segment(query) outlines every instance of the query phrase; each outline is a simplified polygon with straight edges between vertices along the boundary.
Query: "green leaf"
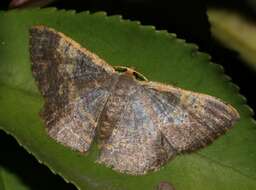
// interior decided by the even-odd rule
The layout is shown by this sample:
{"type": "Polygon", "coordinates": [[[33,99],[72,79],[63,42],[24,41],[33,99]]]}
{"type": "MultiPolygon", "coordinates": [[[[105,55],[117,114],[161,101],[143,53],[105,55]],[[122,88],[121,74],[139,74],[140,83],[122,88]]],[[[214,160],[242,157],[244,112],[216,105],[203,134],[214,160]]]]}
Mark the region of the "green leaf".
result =
{"type": "Polygon", "coordinates": [[[256,136],[255,124],[251,119],[252,114],[250,110],[245,104],[244,98],[238,94],[238,88],[229,82],[228,77],[224,75],[220,66],[210,63],[208,55],[197,52],[196,46],[189,44],[164,31],[157,31],[151,26],[141,26],[136,22],[126,21],[117,16],[108,17],[102,13],[90,14],[86,12],[78,13],[63,11],[57,11],[53,9],[31,10],[4,12],[0,14],[0,99],[0,127],[7,132],[15,137],[19,143],[54,172],[62,176],[68,181],[74,183],[79,189],[102,190],[134,190],[139,189],[154,190],[160,181],[167,181],[174,185],[177,190],[231,190],[247,190],[256,189],[256,148],[255,144],[256,136]],[[216,96],[232,104],[239,111],[241,119],[232,130],[211,145],[195,153],[178,156],[159,171],[142,176],[132,176],[121,174],[94,162],[98,152],[95,145],[88,155],[83,155],[64,147],[48,137],[38,114],[43,105],[43,100],[38,91],[31,73],[28,46],[28,28],[36,24],[44,24],[64,33],[94,52],[111,64],[132,67],[145,76],[150,80],[173,84],[179,87],[216,96]]]}
{"type": "Polygon", "coordinates": [[[256,70],[256,26],[254,22],[250,21],[242,16],[238,13],[229,10],[209,9],[208,11],[208,15],[211,26],[211,31],[214,37],[222,43],[229,48],[234,50],[238,52],[243,60],[249,64],[252,68],[256,70]]]}
{"type": "Polygon", "coordinates": [[[30,190],[30,188],[26,186],[18,176],[11,172],[7,169],[4,168],[0,166],[0,189],[3,190],[30,190]]]}

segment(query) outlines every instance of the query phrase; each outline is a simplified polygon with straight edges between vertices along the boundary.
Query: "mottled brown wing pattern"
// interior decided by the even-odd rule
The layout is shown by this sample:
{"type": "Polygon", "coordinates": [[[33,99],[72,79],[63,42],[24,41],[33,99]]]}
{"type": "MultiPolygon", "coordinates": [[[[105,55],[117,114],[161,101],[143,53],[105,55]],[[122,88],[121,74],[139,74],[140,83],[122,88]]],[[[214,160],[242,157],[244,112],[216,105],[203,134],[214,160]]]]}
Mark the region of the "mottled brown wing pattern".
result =
{"type": "Polygon", "coordinates": [[[157,127],[159,121],[155,118],[155,114],[151,108],[151,97],[146,96],[143,86],[141,86],[134,80],[128,76],[124,75],[120,77],[115,89],[108,101],[106,105],[104,114],[102,118],[103,122],[99,126],[103,129],[110,125],[113,125],[113,130],[109,136],[102,142],[101,153],[98,162],[103,163],[111,167],[115,170],[136,175],[145,173],[151,170],[155,170],[177,153],[172,148],[165,137],[157,127]],[[115,110],[113,114],[113,110],[115,110]]]}
{"type": "Polygon", "coordinates": [[[164,85],[160,83],[136,80],[133,69],[128,69],[123,73],[118,73],[104,61],[63,34],[44,26],[34,26],[30,32],[30,52],[32,63],[32,70],[40,91],[45,99],[44,109],[41,114],[47,128],[48,134],[57,141],[73,149],[83,152],[87,152],[94,138],[96,138],[100,148],[100,154],[96,162],[102,163],[120,172],[136,175],[141,175],[153,170],[158,169],[176,155],[180,153],[194,151],[207,145],[230,128],[239,117],[237,111],[231,106],[214,97],[185,90],[168,85],[164,85]]]}
{"type": "Polygon", "coordinates": [[[159,168],[166,163],[177,154],[181,153],[194,151],[207,145],[230,128],[239,116],[237,112],[230,106],[223,103],[219,100],[210,96],[192,92],[153,82],[140,82],[128,76],[124,75],[120,77],[114,92],[105,106],[105,112],[103,113],[102,122],[99,126],[103,129],[107,126],[113,125],[112,131],[104,140],[98,162],[103,163],[118,171],[136,175],[140,175],[159,168]]]}
{"type": "Polygon", "coordinates": [[[49,135],[57,141],[74,149],[83,152],[87,151],[94,137],[97,120],[103,109],[105,103],[109,95],[111,87],[116,82],[116,76],[113,75],[114,69],[96,56],[85,49],[80,47],[80,45],[70,39],[50,28],[42,26],[31,27],[30,34],[30,52],[32,63],[32,70],[40,91],[45,99],[44,109],[41,113],[46,125],[49,135]]]}
{"type": "Polygon", "coordinates": [[[186,152],[190,152],[206,146],[219,136],[225,133],[228,129],[232,127],[239,117],[238,112],[231,106],[214,97],[207,95],[193,92],[154,82],[150,82],[144,85],[147,93],[151,98],[152,103],[151,106],[154,111],[159,122],[157,127],[166,137],[173,148],[179,153],[186,152]]]}

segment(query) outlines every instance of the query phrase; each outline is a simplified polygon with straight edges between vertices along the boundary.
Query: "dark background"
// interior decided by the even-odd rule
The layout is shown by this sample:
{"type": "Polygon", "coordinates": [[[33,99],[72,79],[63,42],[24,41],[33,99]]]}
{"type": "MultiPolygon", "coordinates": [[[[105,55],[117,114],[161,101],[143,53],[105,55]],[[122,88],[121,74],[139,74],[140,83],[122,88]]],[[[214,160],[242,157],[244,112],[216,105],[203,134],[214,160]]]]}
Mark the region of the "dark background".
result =
{"type": "MultiPolygon", "coordinates": [[[[227,49],[222,46],[216,40],[211,37],[209,24],[206,13],[206,6],[223,7],[236,10],[250,19],[255,20],[256,15],[254,10],[247,1],[235,0],[231,1],[215,0],[201,1],[195,0],[191,1],[187,0],[118,0],[88,0],[80,1],[60,0],[50,4],[60,9],[73,9],[78,12],[88,10],[93,12],[100,11],[106,11],[108,15],[121,14],[125,19],[138,20],[144,25],[154,25],[159,30],[163,29],[176,34],[180,38],[186,39],[187,42],[195,43],[199,46],[199,50],[208,53],[212,56],[212,61],[223,66],[227,75],[231,76],[233,82],[240,87],[240,93],[246,97],[249,106],[256,110],[256,103],[254,87],[256,80],[256,72],[251,70],[238,56],[235,52],[227,49]]],[[[66,185],[64,181],[60,177],[53,174],[44,166],[37,163],[33,156],[27,154],[27,152],[20,147],[13,138],[0,131],[0,164],[20,175],[22,180],[33,189],[52,189],[56,188],[64,190],[71,190],[76,188],[72,185],[66,185]],[[14,164],[13,159],[17,161],[14,164]]],[[[0,5],[2,10],[8,10],[9,1],[1,0],[0,5]]],[[[1,22],[0,27],[1,30],[1,22]]]]}

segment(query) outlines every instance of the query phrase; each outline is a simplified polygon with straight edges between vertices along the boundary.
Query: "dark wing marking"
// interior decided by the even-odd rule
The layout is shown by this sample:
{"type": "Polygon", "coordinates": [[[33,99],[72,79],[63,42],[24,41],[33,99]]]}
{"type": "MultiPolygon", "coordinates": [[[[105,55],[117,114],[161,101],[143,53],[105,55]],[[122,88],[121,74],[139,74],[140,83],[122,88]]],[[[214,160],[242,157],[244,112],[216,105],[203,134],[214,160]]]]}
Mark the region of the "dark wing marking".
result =
{"type": "Polygon", "coordinates": [[[83,48],[75,42],[61,33],[47,27],[41,26],[36,26],[31,28],[30,33],[30,52],[32,63],[32,70],[40,91],[45,99],[44,109],[42,115],[47,127],[49,135],[59,142],[82,152],[87,151],[94,136],[96,124],[98,118],[108,97],[111,87],[117,78],[113,74],[115,70],[94,54],[83,48]]]}
{"type": "Polygon", "coordinates": [[[168,161],[172,157],[179,153],[193,151],[208,144],[232,126],[234,122],[239,117],[237,112],[230,106],[213,97],[180,89],[151,82],[138,82],[126,76],[121,76],[117,85],[104,110],[101,120],[102,147],[100,156],[98,162],[103,163],[118,171],[138,175],[146,173],[149,171],[158,169],[168,161]]]}
{"type": "Polygon", "coordinates": [[[146,173],[151,170],[155,170],[177,153],[172,148],[165,137],[157,127],[158,122],[155,118],[155,114],[151,108],[150,98],[145,96],[144,88],[136,83],[137,82],[130,78],[125,76],[121,76],[112,95],[109,99],[102,116],[101,126],[101,134],[103,134],[112,126],[111,131],[106,133],[108,135],[102,135],[103,140],[101,148],[101,153],[98,162],[103,163],[117,171],[131,174],[140,175],[146,173]]]}
{"type": "Polygon", "coordinates": [[[225,103],[214,97],[177,88],[174,87],[153,82],[144,83],[148,96],[151,97],[152,107],[157,114],[159,125],[158,127],[168,140],[169,143],[179,152],[186,152],[193,151],[205,146],[210,143],[219,136],[225,133],[228,129],[232,127],[234,123],[239,117],[239,115],[233,107],[225,103]]]}

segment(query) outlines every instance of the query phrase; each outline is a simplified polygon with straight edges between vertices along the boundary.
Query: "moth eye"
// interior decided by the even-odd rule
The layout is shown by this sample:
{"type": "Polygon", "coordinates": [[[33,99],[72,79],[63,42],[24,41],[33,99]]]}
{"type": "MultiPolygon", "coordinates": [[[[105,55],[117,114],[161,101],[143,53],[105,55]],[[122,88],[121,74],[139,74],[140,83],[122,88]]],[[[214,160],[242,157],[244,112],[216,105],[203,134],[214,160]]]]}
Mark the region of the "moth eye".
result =
{"type": "Polygon", "coordinates": [[[121,73],[123,73],[127,71],[127,67],[121,66],[114,66],[115,71],[121,73]]]}
{"type": "MultiPolygon", "coordinates": [[[[136,71],[132,71],[132,74],[135,78],[136,79],[140,81],[147,81],[147,78],[140,73],[136,71]]],[[[115,71],[120,73],[124,73],[130,70],[133,70],[128,68],[129,67],[121,66],[114,66],[115,71]]]]}
{"type": "Polygon", "coordinates": [[[147,81],[147,78],[141,74],[135,71],[133,71],[133,74],[136,79],[140,81],[147,81]]]}

